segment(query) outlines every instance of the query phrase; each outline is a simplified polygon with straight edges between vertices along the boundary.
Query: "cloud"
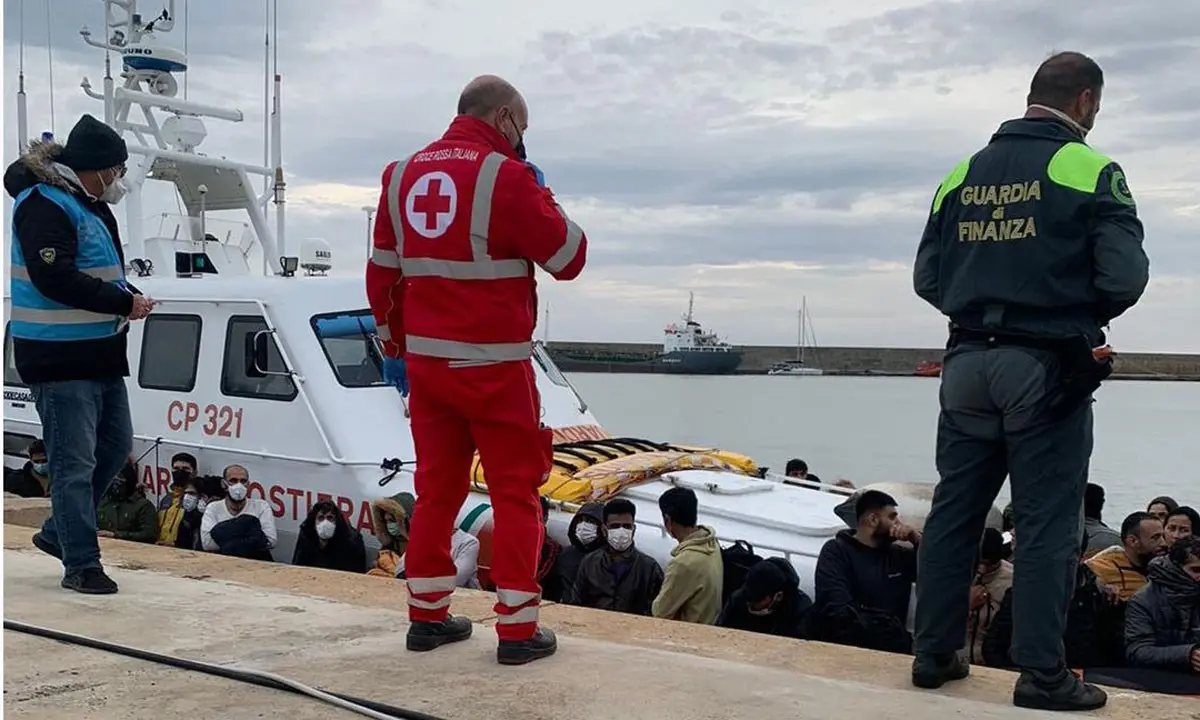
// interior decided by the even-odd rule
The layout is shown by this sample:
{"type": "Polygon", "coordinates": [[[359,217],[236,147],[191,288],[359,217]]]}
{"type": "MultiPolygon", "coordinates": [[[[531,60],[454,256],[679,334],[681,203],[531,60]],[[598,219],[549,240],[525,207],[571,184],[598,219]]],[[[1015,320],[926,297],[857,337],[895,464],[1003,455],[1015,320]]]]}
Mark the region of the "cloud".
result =
{"type": "MultiPolygon", "coordinates": [[[[1200,216],[1200,150],[1192,139],[1200,116],[1200,3],[1162,0],[1151,15],[1129,5],[1029,0],[867,0],[816,9],[759,0],[694,0],[684,13],[676,0],[613,0],[592,6],[539,2],[482,7],[467,0],[410,2],[286,0],[279,19],[290,237],[323,236],[333,244],[339,272],[360,272],[365,243],[364,205],[373,204],[384,162],[411,152],[442,132],[464,81],[483,71],[501,74],[518,83],[532,106],[527,145],[561,199],[592,239],[591,267],[575,284],[541,283],[541,297],[552,304],[551,337],[654,341],[695,289],[701,319],[741,343],[791,343],[797,302],[807,296],[822,344],[938,345],[945,321],[911,294],[911,262],[933,190],[955,162],[982,146],[999,123],[1021,111],[1033,67],[1053,49],[1079,49],[1094,55],[1106,70],[1106,93],[1092,144],[1121,161],[1140,204],[1154,279],[1143,303],[1118,321],[1112,336],[1125,349],[1200,351],[1200,261],[1194,239],[1200,216]]],[[[190,98],[244,109],[246,123],[211,122],[203,150],[252,161],[261,159],[263,4],[244,0],[212,0],[189,7],[190,98]]],[[[97,31],[101,3],[56,6],[51,33],[55,53],[56,125],[60,135],[79,112],[99,109],[77,90],[81,74],[98,86],[103,54],[81,44],[75,32],[86,21],[97,31]]],[[[33,131],[47,125],[44,6],[26,1],[26,69],[33,131]]],[[[11,82],[19,34],[13,2],[5,5],[5,60],[11,82]]],[[[165,192],[147,212],[174,211],[165,192]]],[[[6,128],[15,120],[11,89],[5,96],[6,128]]],[[[182,27],[167,36],[181,45],[182,27]]]]}

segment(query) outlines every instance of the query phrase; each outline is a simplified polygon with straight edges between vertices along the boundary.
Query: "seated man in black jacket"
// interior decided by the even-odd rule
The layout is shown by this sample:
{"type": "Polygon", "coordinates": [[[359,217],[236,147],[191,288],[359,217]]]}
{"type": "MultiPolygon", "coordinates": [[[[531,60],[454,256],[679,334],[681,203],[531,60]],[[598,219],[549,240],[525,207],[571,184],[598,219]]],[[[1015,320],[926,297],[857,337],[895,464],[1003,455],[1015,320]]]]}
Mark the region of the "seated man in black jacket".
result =
{"type": "Polygon", "coordinates": [[[581,563],[570,594],[570,604],[596,609],[651,616],[653,602],[663,585],[664,571],[653,558],[638,550],[634,545],[636,505],[624,498],[614,498],[606,503],[603,510],[603,533],[606,546],[587,555],[581,563]]]}
{"type": "Polygon", "coordinates": [[[327,500],[316,503],[300,526],[292,561],[292,565],[338,570],[355,573],[365,573],[367,569],[365,546],[360,532],[354,529],[332,501],[327,500]]]}
{"type": "Polygon", "coordinates": [[[915,548],[920,542],[920,533],[899,521],[895,498],[876,490],[862,492],[855,505],[856,528],[841,531],[822,548],[816,566],[816,626],[819,630],[817,639],[864,648],[907,654],[911,653],[912,639],[907,629],[907,620],[917,565],[915,548]],[[912,547],[894,545],[895,540],[907,541],[912,547]]]}
{"type": "Polygon", "coordinates": [[[1200,537],[1192,536],[1176,543],[1166,556],[1153,559],[1148,566],[1148,583],[1133,596],[1127,607],[1124,632],[1126,656],[1132,666],[1189,673],[1200,673],[1200,537]]]}
{"type": "Polygon", "coordinates": [[[767,558],[751,568],[742,587],[733,592],[717,619],[717,626],[798,639],[808,639],[812,601],[799,587],[799,577],[790,562],[781,558],[767,558]]]}

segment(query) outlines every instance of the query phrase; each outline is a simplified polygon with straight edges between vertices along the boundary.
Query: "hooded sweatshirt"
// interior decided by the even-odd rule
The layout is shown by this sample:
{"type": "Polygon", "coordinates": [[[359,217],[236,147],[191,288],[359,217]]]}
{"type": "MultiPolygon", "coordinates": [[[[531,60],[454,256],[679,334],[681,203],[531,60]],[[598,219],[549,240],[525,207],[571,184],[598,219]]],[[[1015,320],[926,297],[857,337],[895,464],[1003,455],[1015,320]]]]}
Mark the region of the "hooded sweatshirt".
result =
{"type": "Polygon", "coordinates": [[[1188,672],[1191,668],[1191,653],[1200,647],[1200,584],[1167,557],[1158,557],[1151,561],[1147,570],[1149,582],[1132,597],[1126,609],[1125,626],[1126,657],[1133,666],[1188,672]]]}
{"type": "Polygon", "coordinates": [[[587,544],[582,543],[578,538],[577,529],[582,520],[591,519],[598,528],[602,524],[603,512],[603,502],[584,503],[571,519],[568,529],[569,546],[564,548],[559,556],[557,569],[563,588],[563,600],[570,602],[566,595],[568,590],[574,586],[581,562],[588,553],[603,547],[604,541],[598,531],[595,541],[587,544]]]}
{"type": "Polygon", "coordinates": [[[724,570],[720,548],[713,529],[703,526],[698,526],[672,550],[672,558],[667,566],[662,587],[652,606],[652,613],[656,617],[710,625],[715,623],[720,613],[724,570]]]}
{"type": "Polygon", "coordinates": [[[721,627],[797,639],[808,639],[812,601],[799,587],[799,577],[790,562],[781,558],[767,558],[751,568],[742,587],[734,591],[722,610],[716,624],[721,627]],[[757,602],[781,592],[782,598],[765,614],[752,613],[750,603],[757,602]]]}

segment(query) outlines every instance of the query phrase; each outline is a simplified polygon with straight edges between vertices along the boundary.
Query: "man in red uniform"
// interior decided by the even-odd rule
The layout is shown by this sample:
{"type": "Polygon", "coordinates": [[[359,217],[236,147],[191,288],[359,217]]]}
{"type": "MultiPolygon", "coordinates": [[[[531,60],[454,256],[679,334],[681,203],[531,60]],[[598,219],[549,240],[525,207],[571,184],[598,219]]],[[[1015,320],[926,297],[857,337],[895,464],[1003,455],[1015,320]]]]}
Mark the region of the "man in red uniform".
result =
{"type": "Polygon", "coordinates": [[[471,621],[448,614],[456,573],[450,550],[455,520],[469,492],[469,471],[477,448],[485,470],[495,517],[493,577],[497,587],[498,662],[521,665],[556,652],[555,634],[538,626],[540,590],[536,575],[543,530],[537,490],[548,475],[552,453],[550,431],[540,425],[540,400],[531,363],[532,335],[537,315],[535,264],[560,281],[577,278],[586,261],[586,239],[580,227],[570,220],[543,183],[540,170],[525,161],[523,138],[528,122],[527,105],[512,85],[495,76],[481,76],[466,86],[459,100],[458,115],[441,138],[405,160],[391,163],[384,171],[374,234],[374,250],[366,272],[368,297],[385,351],[384,378],[410,394],[411,427],[417,456],[416,505],[411,519],[406,564],[410,622],[407,649],[425,651],[471,637],[471,621]]]}

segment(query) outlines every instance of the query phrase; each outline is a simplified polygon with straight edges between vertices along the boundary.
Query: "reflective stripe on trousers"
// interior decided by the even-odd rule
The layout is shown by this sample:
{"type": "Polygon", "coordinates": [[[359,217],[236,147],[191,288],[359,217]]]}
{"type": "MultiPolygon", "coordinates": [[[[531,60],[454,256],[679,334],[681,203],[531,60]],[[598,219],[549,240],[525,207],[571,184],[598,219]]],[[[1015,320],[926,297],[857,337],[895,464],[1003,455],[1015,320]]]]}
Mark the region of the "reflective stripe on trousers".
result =
{"type": "MultiPolygon", "coordinates": [[[[456,576],[445,576],[433,578],[407,578],[408,602],[409,607],[418,610],[433,611],[436,616],[443,616],[451,604],[451,596],[456,586],[456,576]]],[[[433,622],[441,618],[430,618],[433,622]]]]}
{"type": "Polygon", "coordinates": [[[496,589],[497,603],[494,609],[497,613],[497,624],[510,625],[538,622],[540,600],[540,593],[500,589],[496,589]]]}

